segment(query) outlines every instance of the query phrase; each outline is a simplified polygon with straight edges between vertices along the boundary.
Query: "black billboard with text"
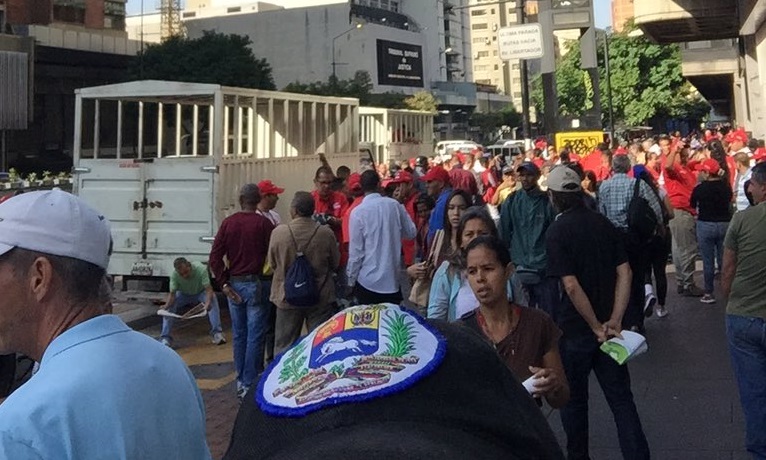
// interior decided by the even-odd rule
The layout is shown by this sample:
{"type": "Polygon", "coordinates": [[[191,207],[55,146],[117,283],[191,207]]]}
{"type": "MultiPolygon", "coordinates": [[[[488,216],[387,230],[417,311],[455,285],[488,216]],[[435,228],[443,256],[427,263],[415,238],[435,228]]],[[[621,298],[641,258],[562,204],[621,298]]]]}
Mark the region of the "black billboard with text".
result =
{"type": "Polygon", "coordinates": [[[423,87],[423,67],[422,48],[421,46],[383,40],[377,40],[378,85],[382,85],[416,87],[423,87]]]}

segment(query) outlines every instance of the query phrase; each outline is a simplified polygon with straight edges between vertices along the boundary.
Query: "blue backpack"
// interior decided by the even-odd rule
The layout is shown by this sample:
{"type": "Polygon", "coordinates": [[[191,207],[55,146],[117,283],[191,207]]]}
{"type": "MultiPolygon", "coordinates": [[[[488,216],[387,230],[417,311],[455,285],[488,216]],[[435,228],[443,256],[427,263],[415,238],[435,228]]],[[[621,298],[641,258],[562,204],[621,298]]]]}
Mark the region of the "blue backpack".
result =
{"type": "Polygon", "coordinates": [[[308,307],[316,305],[319,301],[319,291],[317,288],[313,268],[303,252],[309,246],[320,226],[316,226],[314,231],[306,245],[303,249],[299,249],[292,230],[288,224],[288,229],[296,249],[296,258],[287,269],[284,282],[285,300],[288,304],[297,307],[308,307]]]}

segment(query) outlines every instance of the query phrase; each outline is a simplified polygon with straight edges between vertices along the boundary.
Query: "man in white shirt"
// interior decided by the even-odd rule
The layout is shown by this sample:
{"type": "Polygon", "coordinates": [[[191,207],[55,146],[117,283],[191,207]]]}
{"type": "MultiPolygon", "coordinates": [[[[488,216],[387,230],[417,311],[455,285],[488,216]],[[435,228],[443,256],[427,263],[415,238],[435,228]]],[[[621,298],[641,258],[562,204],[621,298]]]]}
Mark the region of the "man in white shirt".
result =
{"type": "Polygon", "coordinates": [[[365,196],[361,203],[351,211],[349,226],[350,241],[349,246],[349,258],[347,266],[348,284],[359,302],[363,304],[390,303],[399,303],[403,300],[397,275],[401,263],[401,239],[413,239],[416,235],[416,227],[403,206],[393,199],[381,196],[379,192],[380,178],[374,171],[365,171],[361,176],[361,185],[365,196]]]}
{"type": "Polygon", "coordinates": [[[750,204],[745,192],[746,190],[745,184],[751,177],[752,168],[750,166],[751,160],[747,153],[741,152],[734,155],[734,158],[736,166],[735,193],[736,212],[742,211],[748,208],[750,204]]]}

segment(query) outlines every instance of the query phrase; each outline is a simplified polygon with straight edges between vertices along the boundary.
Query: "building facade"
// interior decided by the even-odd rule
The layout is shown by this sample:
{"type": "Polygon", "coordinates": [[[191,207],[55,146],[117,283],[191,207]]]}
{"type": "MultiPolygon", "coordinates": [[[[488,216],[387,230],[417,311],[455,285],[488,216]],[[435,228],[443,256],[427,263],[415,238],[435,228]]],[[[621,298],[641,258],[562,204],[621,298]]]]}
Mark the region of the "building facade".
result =
{"type": "Polygon", "coordinates": [[[467,135],[467,120],[476,103],[476,87],[474,83],[468,9],[454,7],[468,4],[466,0],[354,0],[350,2],[322,4],[310,7],[294,8],[202,18],[186,18],[185,23],[189,38],[198,37],[206,30],[250,36],[255,56],[268,60],[277,87],[282,88],[292,82],[327,81],[333,74],[339,79],[351,79],[358,70],[367,71],[371,76],[374,93],[392,92],[410,94],[425,90],[431,92],[440,102],[440,115],[436,125],[438,138],[467,135]]]}
{"type": "Polygon", "coordinates": [[[627,22],[634,17],[634,0],[612,0],[612,27],[613,31],[618,33],[623,31],[627,22]]]}
{"type": "Polygon", "coordinates": [[[125,4],[127,0],[0,0],[0,10],[4,10],[4,22],[10,26],[19,25],[39,25],[46,26],[56,24],[78,26],[89,29],[100,30],[113,30],[123,34],[125,27],[125,4]]]}
{"type": "Polygon", "coordinates": [[[766,18],[763,13],[766,9],[766,0],[643,0],[634,3],[636,25],[651,39],[659,43],[681,43],[683,74],[713,106],[717,119],[731,122],[734,126],[741,126],[758,138],[766,138],[766,18]]]}

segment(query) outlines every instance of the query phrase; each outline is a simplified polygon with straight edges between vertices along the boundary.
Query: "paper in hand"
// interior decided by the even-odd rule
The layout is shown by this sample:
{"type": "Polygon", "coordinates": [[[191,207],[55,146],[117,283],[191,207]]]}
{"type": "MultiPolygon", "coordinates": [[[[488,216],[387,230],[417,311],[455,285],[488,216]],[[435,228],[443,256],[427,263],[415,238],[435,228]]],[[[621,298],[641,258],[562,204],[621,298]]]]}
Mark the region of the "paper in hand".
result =
{"type": "Polygon", "coordinates": [[[614,359],[617,363],[621,365],[648,350],[648,346],[645,337],[638,333],[624,330],[621,334],[623,338],[614,337],[601,345],[600,349],[614,359]]]}
{"type": "Polygon", "coordinates": [[[157,311],[157,315],[162,316],[176,318],[185,320],[189,319],[202,317],[208,315],[204,304],[200,303],[192,308],[182,315],[177,314],[165,309],[161,309],[157,311]]]}

